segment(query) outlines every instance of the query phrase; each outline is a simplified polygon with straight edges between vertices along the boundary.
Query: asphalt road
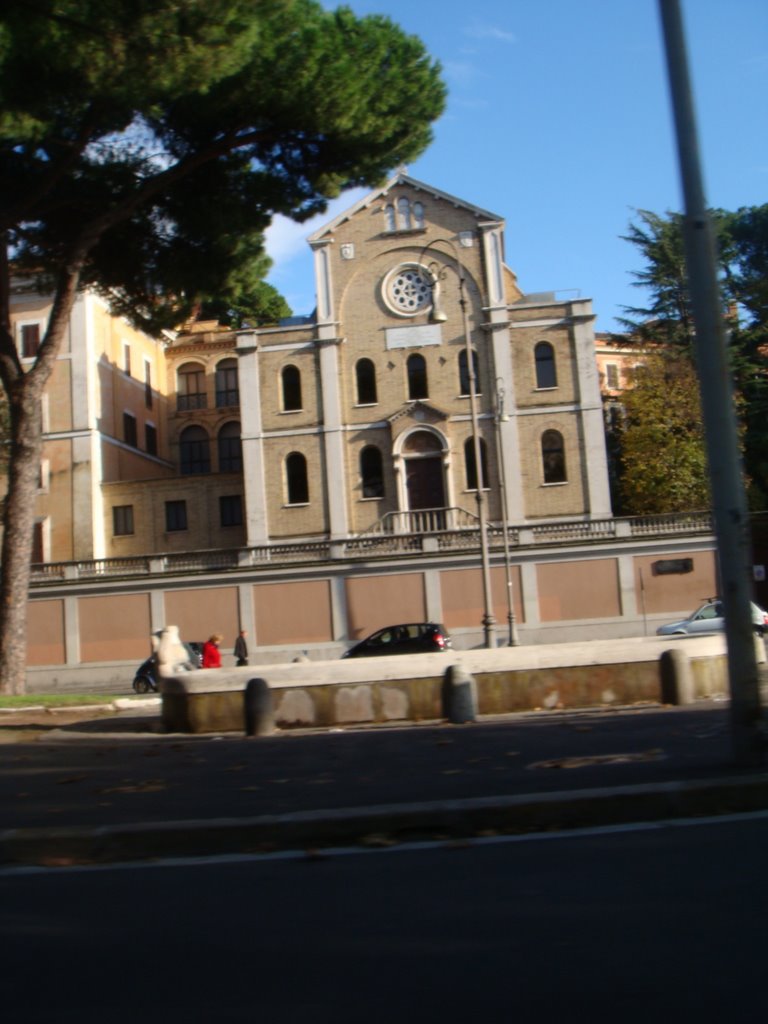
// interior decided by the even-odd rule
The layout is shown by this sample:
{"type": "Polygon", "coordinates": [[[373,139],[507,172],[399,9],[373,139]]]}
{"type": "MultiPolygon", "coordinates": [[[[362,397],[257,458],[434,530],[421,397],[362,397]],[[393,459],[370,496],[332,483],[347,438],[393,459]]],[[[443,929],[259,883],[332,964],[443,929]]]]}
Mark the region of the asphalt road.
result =
{"type": "Polygon", "coordinates": [[[768,847],[768,821],[764,815],[746,820],[675,824],[611,832],[527,837],[484,844],[454,844],[329,855],[67,870],[23,869],[0,871],[0,940],[3,950],[3,1013],[12,1024],[160,1022],[265,1021],[283,1024],[388,1024],[392,1022],[589,1022],[754,1021],[765,1017],[765,852],[768,847]]]}

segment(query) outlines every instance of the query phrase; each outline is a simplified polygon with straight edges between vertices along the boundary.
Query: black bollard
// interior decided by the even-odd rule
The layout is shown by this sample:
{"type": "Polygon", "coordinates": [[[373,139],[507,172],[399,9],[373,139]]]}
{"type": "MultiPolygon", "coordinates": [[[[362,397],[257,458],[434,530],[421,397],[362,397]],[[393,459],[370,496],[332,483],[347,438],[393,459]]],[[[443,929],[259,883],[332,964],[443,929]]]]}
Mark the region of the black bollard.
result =
{"type": "Polygon", "coordinates": [[[476,682],[473,676],[462,669],[457,665],[452,665],[445,670],[442,686],[442,704],[443,714],[452,724],[461,724],[475,721],[477,716],[477,693],[476,682]]]}
{"type": "Polygon", "coordinates": [[[264,678],[255,678],[248,681],[244,693],[244,706],[245,732],[246,736],[263,736],[274,732],[274,715],[272,694],[268,684],[264,678]]]}

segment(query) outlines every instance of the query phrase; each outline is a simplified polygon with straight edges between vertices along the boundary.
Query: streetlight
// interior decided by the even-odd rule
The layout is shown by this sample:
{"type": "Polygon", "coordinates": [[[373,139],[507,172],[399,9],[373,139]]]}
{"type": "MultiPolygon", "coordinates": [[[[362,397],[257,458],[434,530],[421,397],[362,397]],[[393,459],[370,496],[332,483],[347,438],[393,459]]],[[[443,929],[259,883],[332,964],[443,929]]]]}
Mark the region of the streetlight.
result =
{"type": "Polygon", "coordinates": [[[508,526],[508,511],[505,468],[503,449],[502,423],[508,419],[503,409],[504,397],[504,391],[502,378],[496,378],[496,413],[498,466],[502,508],[502,528],[508,613],[508,637],[507,646],[518,646],[520,642],[517,630],[514,612],[514,603],[511,573],[508,526]]]}
{"type": "MultiPolygon", "coordinates": [[[[487,527],[486,505],[483,490],[482,462],[477,409],[477,386],[474,356],[471,342],[465,288],[465,273],[455,244],[451,239],[438,238],[424,246],[419,257],[420,264],[428,251],[436,244],[448,245],[455,263],[459,286],[459,304],[461,308],[469,385],[470,413],[475,468],[476,498],[480,535],[484,612],[482,620],[485,648],[495,647],[495,628],[496,620],[493,612],[487,527]]],[[[449,317],[438,304],[440,284],[447,276],[447,266],[434,260],[426,266],[432,295],[431,321],[443,324],[449,317]]]]}

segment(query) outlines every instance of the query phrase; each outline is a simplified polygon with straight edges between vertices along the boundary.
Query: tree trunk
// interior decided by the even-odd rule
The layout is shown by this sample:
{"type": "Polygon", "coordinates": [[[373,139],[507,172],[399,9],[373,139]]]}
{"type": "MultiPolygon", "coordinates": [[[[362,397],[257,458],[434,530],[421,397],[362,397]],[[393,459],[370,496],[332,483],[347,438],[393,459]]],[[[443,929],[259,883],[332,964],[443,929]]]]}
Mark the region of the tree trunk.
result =
{"type": "Polygon", "coordinates": [[[36,504],[42,446],[42,396],[59,352],[76,295],[80,274],[80,263],[73,260],[62,273],[56,289],[49,324],[33,367],[25,373],[18,356],[10,329],[9,302],[10,288],[7,281],[0,289],[4,307],[0,312],[0,375],[9,400],[11,425],[11,441],[7,491],[3,513],[3,530],[0,583],[0,693],[24,694],[26,686],[26,621],[36,504]]]}

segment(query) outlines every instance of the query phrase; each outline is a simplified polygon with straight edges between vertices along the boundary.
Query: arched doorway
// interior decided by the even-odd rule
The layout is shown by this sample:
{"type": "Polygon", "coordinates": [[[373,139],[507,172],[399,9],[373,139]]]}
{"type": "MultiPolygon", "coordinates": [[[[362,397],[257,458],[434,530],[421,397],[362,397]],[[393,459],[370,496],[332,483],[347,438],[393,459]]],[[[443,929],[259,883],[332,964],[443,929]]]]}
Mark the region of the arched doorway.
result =
{"type": "Polygon", "coordinates": [[[420,430],[409,435],[405,440],[402,450],[405,467],[405,485],[408,510],[415,511],[426,509],[442,509],[446,507],[445,492],[445,481],[443,463],[443,449],[439,438],[431,432],[420,430]]]}

